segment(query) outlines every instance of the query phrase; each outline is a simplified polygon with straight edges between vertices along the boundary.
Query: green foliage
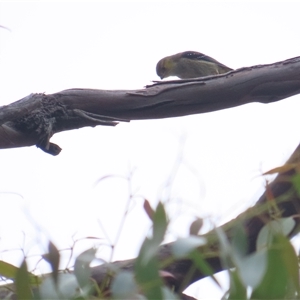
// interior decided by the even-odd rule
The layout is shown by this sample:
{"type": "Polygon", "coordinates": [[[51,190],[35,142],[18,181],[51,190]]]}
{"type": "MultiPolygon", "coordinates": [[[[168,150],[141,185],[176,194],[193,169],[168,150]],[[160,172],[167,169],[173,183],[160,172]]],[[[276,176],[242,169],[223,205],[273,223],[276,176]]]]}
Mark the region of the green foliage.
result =
{"type": "Polygon", "coordinates": [[[153,230],[152,243],[158,247],[163,241],[167,229],[168,223],[167,217],[163,204],[160,202],[159,202],[153,216],[153,230]]]}
{"type": "Polygon", "coordinates": [[[294,187],[299,197],[300,193],[300,173],[297,173],[293,175],[292,180],[293,187],[294,187]]]}
{"type": "Polygon", "coordinates": [[[234,231],[232,241],[232,249],[236,254],[237,256],[244,257],[246,254],[248,247],[248,242],[247,238],[246,233],[243,226],[236,226],[234,229],[234,231]]]}
{"type": "MultiPolygon", "coordinates": [[[[15,280],[16,278],[17,273],[18,273],[20,268],[3,261],[0,261],[0,276],[5,277],[5,278],[15,280]]],[[[40,283],[41,281],[41,279],[34,275],[30,273],[28,273],[30,284],[35,285],[40,283]]]]}
{"type": "Polygon", "coordinates": [[[228,299],[232,300],[236,300],[247,299],[247,290],[245,286],[242,282],[239,275],[237,270],[236,269],[234,270],[229,270],[230,282],[230,286],[228,295],[228,299]]]}
{"type": "Polygon", "coordinates": [[[18,299],[23,299],[25,300],[29,299],[33,299],[33,296],[30,284],[30,277],[27,268],[26,260],[24,259],[20,267],[16,273],[15,280],[16,292],[18,299]]]}
{"type": "MultiPolygon", "coordinates": [[[[138,256],[135,261],[133,271],[112,269],[110,274],[112,278],[109,282],[110,286],[103,286],[104,289],[109,288],[109,294],[107,290],[101,291],[90,278],[91,274],[90,264],[95,259],[96,249],[92,248],[85,251],[79,255],[75,261],[73,273],[63,273],[59,270],[60,254],[56,247],[50,242],[48,246],[48,253],[42,257],[50,264],[52,272],[42,280],[28,272],[25,258],[19,268],[0,260],[0,274],[5,277],[14,281],[17,295],[19,299],[75,299],[101,299],[105,296],[114,299],[159,299],[163,300],[168,299],[175,300],[179,299],[165,279],[174,275],[163,270],[166,266],[178,259],[189,259],[194,263],[183,281],[178,283],[184,287],[189,278],[196,269],[209,276],[219,285],[214,276],[214,272],[205,258],[210,248],[206,239],[196,235],[202,225],[202,220],[193,223],[190,230],[191,235],[185,238],[179,238],[172,244],[171,251],[172,257],[166,262],[160,262],[157,258],[158,249],[163,242],[168,226],[168,219],[163,204],[159,203],[154,211],[149,205],[145,207],[152,222],[152,235],[144,240],[138,256]],[[203,251],[198,251],[201,246],[203,251]],[[203,250],[207,246],[207,250],[203,250]]],[[[246,300],[255,299],[300,299],[298,258],[292,245],[286,236],[293,230],[295,223],[294,218],[282,218],[271,221],[262,228],[257,238],[256,251],[251,254],[247,254],[247,235],[242,226],[236,226],[231,234],[230,241],[225,233],[219,228],[215,230],[219,246],[219,255],[224,267],[228,269],[230,281],[229,289],[223,299],[242,299],[246,300]]],[[[176,281],[175,275],[172,280],[176,281]]]]}
{"type": "Polygon", "coordinates": [[[135,262],[134,270],[135,272],[135,277],[137,282],[141,288],[143,293],[147,299],[164,299],[162,287],[163,287],[163,282],[159,274],[159,263],[156,256],[158,248],[163,241],[168,224],[166,213],[163,204],[159,203],[152,217],[153,225],[153,231],[152,238],[146,238],[141,248],[138,256],[135,262]]]}
{"type": "Polygon", "coordinates": [[[58,280],[58,276],[59,266],[60,256],[59,252],[54,244],[50,241],[48,245],[48,254],[44,255],[43,258],[47,261],[48,261],[51,267],[52,271],[51,276],[52,276],[55,283],[56,285],[58,280]]]}
{"type": "Polygon", "coordinates": [[[292,231],[295,226],[295,220],[292,218],[280,218],[282,219],[277,219],[269,222],[269,223],[265,225],[259,233],[256,244],[256,248],[258,249],[262,249],[266,247],[271,244],[274,237],[274,235],[279,234],[286,236],[292,231]]]}
{"type": "Polygon", "coordinates": [[[206,239],[202,237],[192,236],[190,236],[186,238],[178,238],[172,245],[172,252],[175,258],[182,258],[186,257],[195,249],[206,244],[206,239]]]}
{"type": "Polygon", "coordinates": [[[93,285],[90,279],[91,274],[90,263],[95,259],[96,249],[92,248],[85,251],[78,256],[75,262],[74,271],[77,281],[83,293],[88,295],[91,291],[93,289],[93,285]]]}
{"type": "Polygon", "coordinates": [[[244,257],[240,259],[236,258],[236,263],[235,265],[238,270],[238,273],[241,280],[244,286],[247,287],[256,288],[259,283],[260,283],[262,279],[265,274],[267,267],[267,255],[265,250],[261,250],[254,253],[250,255],[244,257]]]}
{"type": "Polygon", "coordinates": [[[0,261],[0,275],[8,279],[14,279],[19,268],[6,262],[2,261],[0,261]]]}
{"type": "Polygon", "coordinates": [[[271,232],[272,238],[267,247],[267,268],[264,276],[261,282],[254,290],[252,295],[252,299],[295,299],[299,299],[299,274],[298,259],[294,249],[290,242],[283,234],[276,232],[271,232]]]}
{"type": "Polygon", "coordinates": [[[189,231],[190,235],[198,235],[199,232],[203,225],[203,219],[199,218],[198,218],[192,222],[190,226],[189,231]]]}
{"type": "MultiPolygon", "coordinates": [[[[38,291],[35,296],[35,299],[53,299],[57,300],[62,299],[75,299],[80,296],[81,296],[80,289],[79,285],[74,274],[60,273],[56,284],[55,283],[52,276],[45,278],[42,283],[39,287],[38,291]]],[[[86,299],[83,296],[82,299],[86,299]]]]}
{"type": "Polygon", "coordinates": [[[114,299],[134,299],[138,298],[138,285],[137,285],[132,272],[124,271],[120,271],[116,276],[113,282],[111,287],[112,297],[114,299]]]}
{"type": "Polygon", "coordinates": [[[233,238],[232,244],[229,244],[224,234],[219,233],[223,263],[232,269],[229,271],[230,277],[230,287],[226,297],[229,299],[299,299],[299,274],[298,259],[294,249],[286,235],[291,231],[295,223],[292,218],[284,218],[272,221],[265,225],[260,232],[257,241],[257,251],[250,255],[245,255],[244,247],[242,242],[244,239],[242,232],[236,234],[233,238]],[[252,292],[250,296],[246,293],[249,287],[252,292]]]}

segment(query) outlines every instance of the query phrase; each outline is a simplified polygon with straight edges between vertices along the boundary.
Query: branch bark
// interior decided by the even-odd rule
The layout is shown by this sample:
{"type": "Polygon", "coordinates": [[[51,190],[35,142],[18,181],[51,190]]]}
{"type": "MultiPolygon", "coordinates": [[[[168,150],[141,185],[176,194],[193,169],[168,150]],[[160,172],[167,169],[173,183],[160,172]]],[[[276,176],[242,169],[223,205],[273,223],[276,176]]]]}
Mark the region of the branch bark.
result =
{"type": "MultiPolygon", "coordinates": [[[[292,177],[300,173],[300,143],[294,152],[286,163],[287,165],[294,166],[287,171],[278,175],[272,183],[267,186],[266,192],[261,195],[255,206],[242,213],[238,217],[219,227],[226,235],[230,239],[232,231],[238,226],[244,225],[247,233],[248,249],[248,254],[255,252],[256,240],[259,232],[268,221],[273,219],[274,215],[272,209],[275,205],[281,213],[281,217],[293,217],[295,221],[295,225],[294,229],[290,234],[290,239],[300,231],[300,195],[292,182],[292,177]]],[[[172,280],[169,284],[175,292],[179,295],[181,299],[193,299],[183,294],[183,290],[193,283],[208,276],[194,267],[192,261],[187,259],[179,259],[164,267],[163,270],[173,275],[172,280]]],[[[212,269],[214,273],[216,273],[226,269],[222,264],[219,254],[220,250],[217,236],[214,230],[202,236],[207,238],[208,244],[198,249],[212,269]]],[[[91,276],[99,286],[104,286],[103,283],[117,270],[122,270],[133,271],[135,259],[119,261],[98,266],[92,268],[92,272],[91,276]]],[[[173,243],[168,243],[160,247],[158,253],[158,257],[161,262],[169,261],[172,256],[171,248],[173,243]]],[[[6,285],[0,288],[0,298],[15,299],[15,294],[8,290],[6,285]]],[[[7,286],[12,289],[15,288],[11,284],[7,286]]],[[[111,286],[105,285],[108,290],[111,286]]]]}
{"type": "MultiPolygon", "coordinates": [[[[258,200],[255,206],[242,213],[235,219],[219,227],[226,235],[230,241],[233,231],[238,227],[242,225],[246,228],[248,247],[248,254],[254,253],[256,246],[256,242],[259,232],[267,222],[274,219],[274,205],[280,213],[280,217],[293,217],[295,224],[293,231],[289,235],[290,239],[300,231],[300,196],[292,182],[292,178],[300,172],[300,143],[294,152],[286,163],[287,165],[294,166],[287,171],[278,175],[272,183],[267,186],[266,191],[258,200]]],[[[172,274],[175,278],[172,282],[172,287],[180,296],[183,290],[193,283],[208,276],[194,267],[192,261],[187,259],[182,259],[174,262],[164,268],[164,270],[172,274]]],[[[215,274],[226,269],[222,264],[220,256],[220,248],[217,235],[215,230],[214,230],[202,236],[207,238],[208,244],[198,249],[212,269],[215,274]]],[[[116,262],[110,264],[102,265],[93,268],[92,276],[98,284],[101,284],[113,266],[114,268],[133,271],[134,259],[116,262]]],[[[161,262],[169,261],[172,256],[172,242],[161,246],[158,253],[158,257],[161,262]]]]}
{"type": "Polygon", "coordinates": [[[9,105],[0,107],[0,149],[35,145],[51,155],[58,155],[61,149],[57,145],[50,143],[50,139],[54,134],[62,131],[76,129],[87,126],[93,127],[99,125],[114,126],[121,122],[128,122],[132,120],[167,118],[215,111],[253,102],[270,103],[298,94],[300,90],[300,56],[288,60],[272,64],[239,69],[222,75],[204,77],[191,80],[181,80],[157,82],[153,85],[141,90],[118,90],[114,91],[87,89],[72,89],[48,95],[44,94],[32,94],[9,105]]]}
{"type": "MultiPolygon", "coordinates": [[[[258,66],[236,70],[223,75],[201,78],[193,80],[182,80],[167,82],[159,82],[143,90],[127,91],[113,91],[73,89],[50,95],[38,94],[32,94],[12,104],[0,108],[0,148],[8,148],[35,145],[52,154],[59,154],[59,147],[49,142],[50,137],[57,132],[89,126],[105,125],[114,126],[120,121],[163,118],[208,112],[227,108],[252,102],[271,103],[299,93],[300,89],[300,57],[270,65],[258,66]]],[[[274,217],[269,204],[273,202],[277,205],[282,217],[294,217],[296,224],[290,235],[292,237],[299,232],[300,197],[290,179],[299,172],[300,156],[300,144],[286,163],[295,166],[288,171],[279,174],[273,182],[268,186],[266,191],[258,200],[256,205],[221,227],[230,240],[232,229],[243,223],[247,231],[248,247],[249,254],[255,251],[255,244],[259,232],[266,222],[274,217]]],[[[185,259],[175,261],[164,268],[164,271],[171,273],[176,278],[172,282],[173,289],[180,294],[188,285],[207,276],[200,271],[194,270],[192,261],[185,259]]],[[[215,273],[224,270],[218,253],[219,245],[214,230],[205,235],[208,239],[208,245],[198,248],[215,273]]],[[[134,260],[127,260],[99,266],[92,268],[92,277],[100,285],[113,268],[129,270],[133,269],[134,260]]],[[[171,257],[171,243],[160,246],[158,257],[161,262],[171,257]]]]}

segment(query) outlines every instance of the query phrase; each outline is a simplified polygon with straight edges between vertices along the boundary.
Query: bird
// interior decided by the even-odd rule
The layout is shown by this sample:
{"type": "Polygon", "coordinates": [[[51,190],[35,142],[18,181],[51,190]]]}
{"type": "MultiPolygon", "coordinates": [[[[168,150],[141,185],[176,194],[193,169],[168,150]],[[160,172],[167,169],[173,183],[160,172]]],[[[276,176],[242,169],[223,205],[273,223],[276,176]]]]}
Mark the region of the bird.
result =
{"type": "Polygon", "coordinates": [[[202,53],[194,51],[187,51],[179,53],[164,58],[159,61],[156,66],[156,71],[158,76],[162,79],[166,78],[170,76],[176,76],[182,79],[202,77],[211,75],[215,75],[230,72],[228,71],[234,70],[228,67],[214,59],[202,53]]]}

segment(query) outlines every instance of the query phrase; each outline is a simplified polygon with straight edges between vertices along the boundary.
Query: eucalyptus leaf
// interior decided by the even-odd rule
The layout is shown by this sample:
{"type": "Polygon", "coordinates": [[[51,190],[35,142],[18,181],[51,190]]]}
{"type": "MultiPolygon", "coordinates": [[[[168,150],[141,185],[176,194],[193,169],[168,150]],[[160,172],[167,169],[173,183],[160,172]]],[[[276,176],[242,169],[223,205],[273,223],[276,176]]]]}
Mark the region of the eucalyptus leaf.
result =
{"type": "Polygon", "coordinates": [[[240,226],[236,226],[234,229],[232,240],[232,248],[234,255],[240,257],[238,258],[242,258],[247,254],[248,246],[248,241],[247,236],[243,225],[241,224],[240,226]]]}
{"type": "Polygon", "coordinates": [[[190,226],[189,231],[190,235],[198,235],[199,232],[203,225],[203,219],[199,218],[198,218],[192,222],[190,226]]]}
{"type": "Polygon", "coordinates": [[[138,288],[136,283],[134,277],[133,273],[126,271],[121,271],[123,272],[118,273],[114,279],[111,286],[112,298],[115,299],[135,299],[138,293],[138,288]]]}
{"type": "Polygon", "coordinates": [[[240,260],[239,259],[237,264],[238,272],[242,282],[243,282],[244,286],[248,286],[254,289],[259,285],[266,272],[267,268],[268,259],[267,254],[265,250],[260,251],[246,257],[242,257],[244,258],[240,260]]]}
{"type": "Polygon", "coordinates": [[[147,299],[163,299],[161,287],[163,284],[162,280],[159,274],[159,265],[156,256],[152,252],[156,253],[157,246],[155,242],[153,244],[153,240],[146,239],[142,246],[139,254],[135,261],[134,267],[135,277],[138,284],[140,288],[145,295],[147,299]],[[152,249],[149,254],[149,248],[152,249]]]}
{"type": "Polygon", "coordinates": [[[181,299],[168,288],[166,287],[162,287],[163,297],[164,300],[179,300],[181,299]]]}
{"type": "Polygon", "coordinates": [[[17,298],[22,300],[33,299],[33,296],[30,283],[30,277],[27,268],[26,260],[24,259],[21,265],[16,274],[15,281],[16,290],[17,298]]]}
{"type": "Polygon", "coordinates": [[[79,287],[77,280],[74,274],[64,273],[60,273],[59,275],[58,273],[57,285],[55,285],[52,277],[50,276],[45,278],[39,288],[40,295],[41,299],[51,299],[55,300],[66,299],[71,299],[78,293],[79,287]]]}
{"type": "Polygon", "coordinates": [[[3,261],[0,261],[0,275],[8,279],[14,279],[19,268],[13,265],[3,261]]]}
{"type": "Polygon", "coordinates": [[[220,246],[221,251],[220,252],[220,257],[223,264],[226,268],[230,268],[233,267],[232,259],[233,257],[232,253],[233,255],[232,247],[229,242],[226,235],[222,229],[220,228],[216,228],[215,230],[218,237],[218,239],[220,246]]]}
{"type": "Polygon", "coordinates": [[[146,198],[144,201],[144,206],[143,204],[144,210],[145,212],[151,221],[153,221],[154,210],[152,208],[148,200],[146,198]]]}
{"type": "Polygon", "coordinates": [[[300,174],[298,173],[297,173],[293,175],[292,180],[293,187],[294,187],[299,197],[300,193],[300,174]]]}
{"type": "Polygon", "coordinates": [[[158,248],[163,241],[167,227],[168,224],[167,219],[166,213],[164,209],[163,203],[159,203],[154,213],[152,218],[153,220],[153,234],[152,238],[146,238],[144,241],[140,250],[139,257],[139,264],[143,264],[146,265],[157,253],[158,248]]]}
{"type": "Polygon", "coordinates": [[[294,249],[290,242],[283,234],[277,233],[273,233],[269,246],[267,249],[267,258],[268,256],[267,269],[265,275],[258,286],[253,290],[252,299],[274,299],[295,298],[299,293],[299,273],[298,260],[294,249]]]}
{"type": "Polygon", "coordinates": [[[291,217],[287,218],[284,218],[273,220],[267,223],[260,231],[257,239],[256,246],[257,250],[264,248],[272,242],[273,236],[274,234],[278,233],[282,234],[286,236],[294,229],[295,225],[295,220],[291,217]]]}
{"type": "Polygon", "coordinates": [[[247,299],[247,289],[246,287],[241,280],[236,270],[231,270],[229,271],[230,283],[230,287],[228,293],[228,299],[230,300],[237,299],[235,300],[240,300],[247,299]]]}
{"type": "Polygon", "coordinates": [[[79,286],[83,289],[90,285],[91,283],[90,279],[91,273],[90,263],[95,259],[95,255],[97,250],[94,248],[90,248],[79,255],[76,259],[74,269],[74,273],[77,279],[79,286]]]}
{"type": "Polygon", "coordinates": [[[193,261],[195,267],[199,270],[204,274],[211,277],[217,285],[221,288],[222,288],[220,284],[214,275],[215,272],[214,271],[210,265],[204,258],[202,254],[198,251],[197,250],[193,250],[189,255],[188,257],[193,261]]]}
{"type": "Polygon", "coordinates": [[[191,252],[195,249],[206,244],[206,239],[202,237],[194,236],[190,236],[186,238],[178,238],[172,245],[172,252],[175,258],[180,258],[185,257],[191,252]]]}
{"type": "MultiPolygon", "coordinates": [[[[16,275],[19,270],[19,268],[15,266],[4,261],[0,261],[0,276],[2,276],[8,279],[10,279],[14,280],[16,277],[16,275]]],[[[41,279],[37,276],[33,274],[28,272],[29,280],[30,280],[30,284],[35,285],[39,284],[41,283],[41,279]]]]}
{"type": "Polygon", "coordinates": [[[57,282],[59,267],[60,255],[58,250],[54,244],[50,241],[48,245],[48,254],[43,257],[49,262],[52,270],[52,272],[51,274],[56,285],[57,283],[57,282]]]}
{"type": "Polygon", "coordinates": [[[153,215],[153,241],[158,245],[159,245],[163,242],[166,230],[168,225],[166,213],[163,204],[160,202],[159,202],[155,211],[153,215]]]}
{"type": "Polygon", "coordinates": [[[151,239],[146,238],[141,247],[138,258],[137,258],[139,262],[140,265],[147,265],[151,259],[156,256],[158,250],[158,246],[156,242],[151,239]]]}

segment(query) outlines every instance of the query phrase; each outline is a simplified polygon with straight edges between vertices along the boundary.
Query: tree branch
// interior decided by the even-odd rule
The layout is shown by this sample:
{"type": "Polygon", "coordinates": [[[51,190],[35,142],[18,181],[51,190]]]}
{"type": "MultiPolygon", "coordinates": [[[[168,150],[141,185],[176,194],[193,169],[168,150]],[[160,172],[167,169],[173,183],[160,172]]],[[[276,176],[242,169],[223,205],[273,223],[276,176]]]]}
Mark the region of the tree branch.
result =
{"type": "MultiPolygon", "coordinates": [[[[293,217],[295,221],[295,225],[294,229],[290,234],[290,239],[300,231],[300,195],[295,188],[291,178],[299,173],[300,159],[300,143],[294,152],[286,163],[287,165],[294,166],[287,171],[278,175],[272,183],[268,185],[266,191],[258,200],[255,206],[240,214],[238,217],[219,227],[227,235],[229,241],[235,228],[243,224],[246,228],[248,247],[248,254],[255,252],[256,240],[259,232],[266,223],[274,218],[274,213],[273,209],[275,205],[282,217],[293,217]]],[[[172,282],[168,283],[172,288],[183,299],[192,299],[182,293],[183,290],[193,283],[208,276],[194,267],[192,261],[188,259],[181,259],[172,261],[172,243],[168,243],[160,247],[158,251],[158,257],[161,262],[171,261],[173,262],[162,269],[173,275],[172,282]]],[[[227,269],[222,264],[219,253],[220,249],[216,233],[214,230],[202,236],[207,238],[208,244],[198,249],[212,269],[214,273],[227,269]]],[[[100,265],[92,268],[92,277],[99,286],[103,286],[103,282],[107,282],[107,278],[110,278],[116,270],[122,270],[133,271],[135,259],[120,261],[100,265]]],[[[0,290],[1,298],[15,299],[13,294],[8,291],[4,285],[0,290]]],[[[109,292],[110,284],[104,286],[109,292]]],[[[13,284],[7,286],[13,289],[13,284]]]]}
{"type": "MultiPolygon", "coordinates": [[[[222,75],[202,78],[194,80],[182,80],[167,82],[159,82],[143,90],[129,91],[113,91],[73,89],[50,95],[38,94],[32,94],[12,104],[0,108],[0,148],[8,148],[35,145],[52,154],[58,154],[60,147],[49,142],[50,137],[57,132],[89,126],[105,125],[114,126],[120,121],[163,118],[187,115],[218,110],[252,102],[268,103],[277,101],[296,94],[300,93],[300,57],[273,64],[241,69],[222,75]]],[[[290,238],[299,232],[300,198],[292,182],[291,178],[298,173],[300,158],[300,144],[286,163],[295,166],[287,171],[278,175],[274,181],[267,187],[266,191],[258,200],[256,205],[229,222],[220,227],[230,239],[232,230],[243,223],[246,229],[248,242],[248,253],[254,252],[257,237],[259,232],[266,222],[274,217],[272,208],[275,203],[282,217],[294,217],[296,224],[290,238]]],[[[172,286],[179,293],[192,283],[207,276],[199,270],[194,270],[192,260],[185,259],[174,261],[163,269],[173,275],[172,286]]],[[[219,244],[214,230],[204,235],[208,240],[208,245],[198,248],[215,273],[224,270],[219,255],[219,244]]],[[[134,260],[127,260],[99,266],[92,268],[92,277],[100,285],[112,268],[133,270],[134,260]]],[[[163,262],[171,257],[171,250],[172,242],[161,246],[158,254],[159,260],[163,262]]]]}
{"type": "MultiPolygon", "coordinates": [[[[294,217],[295,223],[294,229],[290,234],[290,239],[300,231],[300,196],[297,192],[292,182],[292,177],[299,173],[300,157],[300,143],[286,164],[296,166],[286,172],[279,174],[273,182],[267,186],[266,192],[259,198],[255,206],[242,213],[235,219],[219,227],[226,235],[230,241],[230,239],[234,230],[243,224],[246,230],[248,245],[248,254],[254,253],[256,246],[256,241],[259,232],[267,222],[274,219],[274,213],[273,209],[275,205],[281,215],[276,217],[294,217]]],[[[163,269],[172,274],[175,278],[172,282],[172,288],[179,294],[191,284],[208,276],[199,270],[194,268],[192,260],[182,259],[173,262],[163,269]]],[[[199,248],[200,252],[211,267],[214,273],[222,271],[226,269],[222,264],[220,256],[220,248],[217,235],[215,230],[214,230],[202,236],[207,238],[208,244],[199,248]]],[[[92,276],[99,285],[103,281],[113,268],[133,271],[134,260],[132,260],[113,262],[115,263],[101,265],[93,268],[92,276]]],[[[158,257],[161,262],[168,261],[172,258],[172,242],[161,246],[158,253],[158,257]]]]}
{"type": "Polygon", "coordinates": [[[87,89],[72,89],[48,95],[42,94],[32,94],[9,105],[0,107],[0,149],[36,145],[46,152],[57,156],[61,149],[57,145],[50,143],[50,139],[54,134],[62,131],[76,129],[87,126],[94,127],[98,125],[115,126],[119,122],[128,122],[132,120],[167,118],[215,111],[254,102],[271,103],[300,93],[300,56],[288,60],[272,64],[239,69],[222,75],[211,76],[190,80],[181,80],[157,82],[153,85],[141,90],[118,90],[114,91],[87,89]]]}

